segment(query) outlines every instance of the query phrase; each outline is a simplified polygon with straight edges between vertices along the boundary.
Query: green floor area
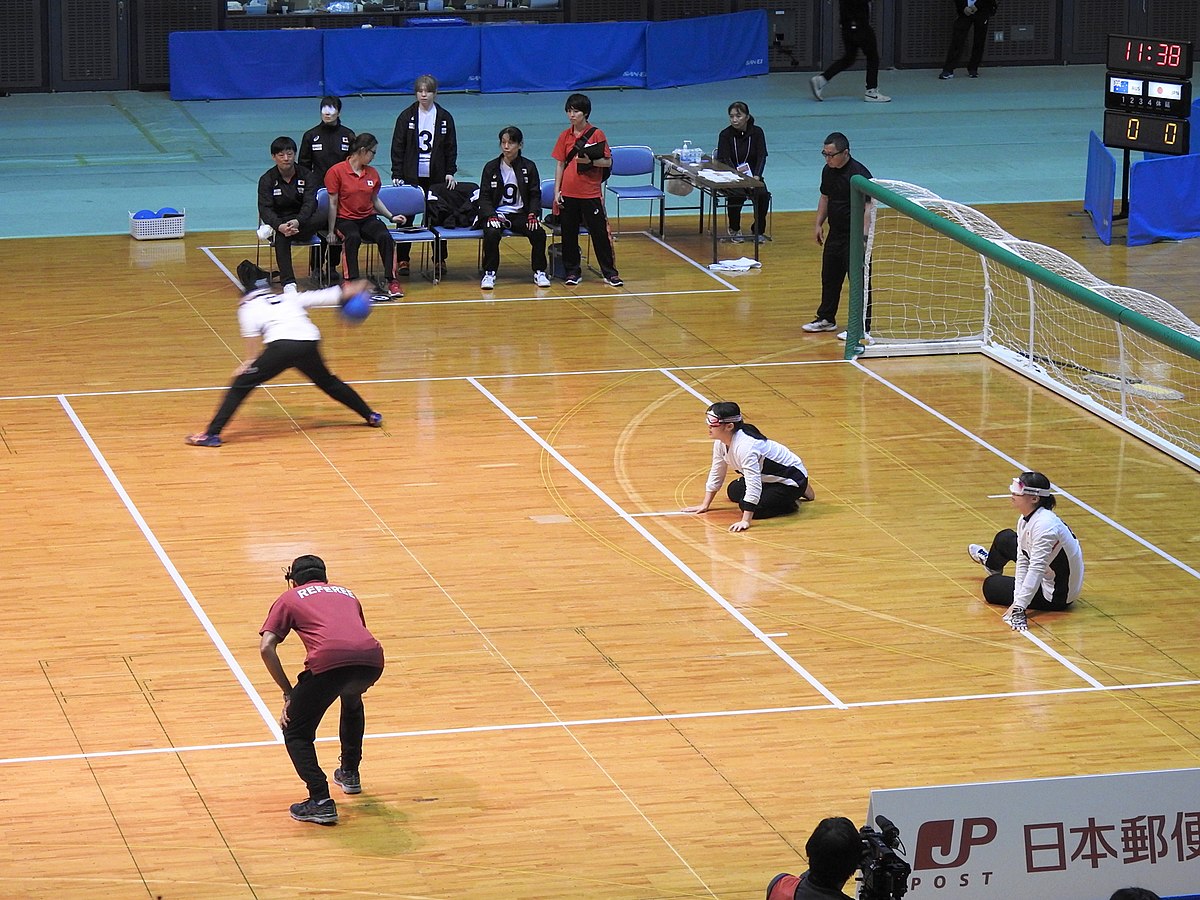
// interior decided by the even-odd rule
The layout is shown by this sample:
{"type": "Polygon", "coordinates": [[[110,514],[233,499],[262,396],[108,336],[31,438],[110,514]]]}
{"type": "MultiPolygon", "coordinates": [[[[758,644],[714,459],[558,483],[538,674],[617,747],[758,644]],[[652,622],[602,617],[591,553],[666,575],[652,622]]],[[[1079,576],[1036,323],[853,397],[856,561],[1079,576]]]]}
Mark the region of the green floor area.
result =
{"type": "MultiPolygon", "coordinates": [[[[888,104],[864,103],[862,71],[844,72],[826,87],[824,103],[809,94],[809,74],[788,73],[666,90],[592,90],[593,122],[605,130],[612,144],[645,144],[666,153],[688,140],[711,150],[731,100],[745,100],[766,134],[770,154],[765,176],[779,212],[815,209],[823,137],[836,129],[849,135],[854,154],[879,178],[910,181],[967,204],[1082,199],[1089,131],[1102,127],[1103,69],[1098,66],[983,68],[981,78],[938,81],[936,69],[881,72],[880,89],[895,98],[888,104]]],[[[17,94],[0,100],[0,167],[5,183],[0,237],[126,233],[129,211],[170,206],[187,210],[187,231],[253,229],[256,223],[255,188],[259,175],[271,165],[268,146],[277,135],[299,136],[318,121],[318,98],[209,102],[173,102],[164,93],[17,94]]],[[[547,177],[553,175],[552,143],[566,123],[562,109],[566,94],[442,94],[440,101],[457,119],[460,179],[477,180],[483,163],[497,154],[497,131],[510,123],[523,128],[527,153],[547,177]]],[[[346,97],[342,120],[357,132],[374,132],[382,144],[377,168],[390,175],[387,152],[396,116],[411,100],[410,96],[346,97]]]]}

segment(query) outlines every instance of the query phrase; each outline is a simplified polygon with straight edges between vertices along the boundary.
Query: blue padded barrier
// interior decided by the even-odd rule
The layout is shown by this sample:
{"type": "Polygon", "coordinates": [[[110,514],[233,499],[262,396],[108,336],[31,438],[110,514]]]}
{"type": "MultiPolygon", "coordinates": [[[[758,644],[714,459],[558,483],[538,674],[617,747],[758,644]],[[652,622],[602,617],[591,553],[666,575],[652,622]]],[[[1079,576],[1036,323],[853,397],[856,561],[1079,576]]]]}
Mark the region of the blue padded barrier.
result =
{"type": "Polygon", "coordinates": [[[324,37],[325,92],[338,96],[386,93],[411,94],[415,79],[422,74],[436,71],[440,91],[478,90],[480,79],[480,28],[444,26],[416,28],[328,29],[324,37]]]}
{"type": "Polygon", "coordinates": [[[320,96],[324,93],[323,82],[322,34],[318,30],[291,30],[192,32],[174,32],[169,35],[170,95],[173,100],[194,100],[320,96]]]}
{"type": "Polygon", "coordinates": [[[650,88],[663,88],[725,80],[768,73],[768,23],[765,9],[730,14],[647,24],[645,85],[650,88]],[[679,52],[680,48],[687,48],[687,52],[679,52]]]}
{"type": "Polygon", "coordinates": [[[646,22],[617,22],[537,25],[485,26],[478,29],[482,34],[482,91],[490,93],[586,90],[599,87],[646,87],[646,22]]]}
{"type": "Polygon", "coordinates": [[[1090,134],[1085,189],[1084,208],[1089,214],[1099,239],[1106,245],[1111,245],[1113,225],[1113,206],[1115,195],[1116,173],[1116,160],[1096,132],[1092,130],[1090,134]]]}
{"type": "Polygon", "coordinates": [[[1178,240],[1200,237],[1200,154],[1144,160],[1131,165],[1129,189],[1130,196],[1127,242],[1130,246],[1146,244],[1159,240],[1178,240]]]}

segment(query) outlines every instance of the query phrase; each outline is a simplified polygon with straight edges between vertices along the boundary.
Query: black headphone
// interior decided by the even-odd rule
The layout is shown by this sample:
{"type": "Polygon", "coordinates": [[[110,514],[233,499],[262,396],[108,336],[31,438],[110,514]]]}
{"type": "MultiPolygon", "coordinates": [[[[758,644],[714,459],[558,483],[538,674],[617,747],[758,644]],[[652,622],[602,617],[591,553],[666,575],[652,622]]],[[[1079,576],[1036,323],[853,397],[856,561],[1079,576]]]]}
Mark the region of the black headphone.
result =
{"type": "Polygon", "coordinates": [[[314,581],[327,581],[326,567],[324,562],[320,557],[311,554],[297,557],[284,572],[285,581],[294,586],[299,586],[314,581]]]}

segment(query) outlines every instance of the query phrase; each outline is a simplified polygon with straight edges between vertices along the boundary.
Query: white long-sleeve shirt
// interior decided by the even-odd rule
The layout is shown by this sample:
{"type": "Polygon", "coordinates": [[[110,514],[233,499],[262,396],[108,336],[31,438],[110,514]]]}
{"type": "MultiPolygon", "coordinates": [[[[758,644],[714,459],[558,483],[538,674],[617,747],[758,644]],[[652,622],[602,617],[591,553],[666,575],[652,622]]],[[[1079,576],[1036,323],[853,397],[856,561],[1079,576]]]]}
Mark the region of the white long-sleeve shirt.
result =
{"type": "Polygon", "coordinates": [[[807,478],[807,472],[800,457],[784,446],[774,441],[754,438],[741,430],[736,430],[728,448],[721,440],[714,441],[712,466],[706,485],[706,490],[713,493],[719,491],[725,480],[730,465],[746,479],[746,492],[740,508],[754,510],[761,496],[763,482],[778,482],[799,488],[801,478],[807,478]]]}
{"type": "Polygon", "coordinates": [[[1046,601],[1071,604],[1081,594],[1084,574],[1084,564],[1080,544],[1070,529],[1051,509],[1038,508],[1027,517],[1019,517],[1017,524],[1018,549],[1015,580],[1014,606],[1027,608],[1039,589],[1046,601]]]}
{"type": "Polygon", "coordinates": [[[245,296],[238,309],[238,317],[241,336],[248,338],[261,336],[264,344],[279,340],[316,341],[320,339],[319,328],[309,319],[307,311],[311,306],[336,304],[341,298],[342,288],[335,286],[321,290],[304,292],[275,294],[265,289],[251,292],[245,296]]]}

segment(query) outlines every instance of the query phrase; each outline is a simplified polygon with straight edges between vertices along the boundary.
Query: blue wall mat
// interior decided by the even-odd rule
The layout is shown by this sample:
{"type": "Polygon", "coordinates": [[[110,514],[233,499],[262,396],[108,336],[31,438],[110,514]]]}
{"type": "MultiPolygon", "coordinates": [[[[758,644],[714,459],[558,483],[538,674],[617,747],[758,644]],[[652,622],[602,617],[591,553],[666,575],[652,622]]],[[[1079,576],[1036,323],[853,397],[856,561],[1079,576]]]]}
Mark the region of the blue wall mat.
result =
{"type": "Polygon", "coordinates": [[[482,31],[482,90],[489,93],[587,90],[600,87],[646,87],[646,22],[618,23],[598,23],[486,26],[475,30],[482,31]]]}
{"type": "Polygon", "coordinates": [[[663,88],[725,80],[768,73],[768,23],[765,9],[731,14],[673,21],[648,23],[646,38],[646,87],[663,88]]]}
{"type": "Polygon", "coordinates": [[[1099,239],[1106,245],[1112,245],[1113,205],[1115,195],[1116,173],[1116,162],[1111,152],[1104,146],[1100,137],[1093,131],[1090,133],[1084,201],[1084,209],[1090,216],[1099,239]]]}
{"type": "Polygon", "coordinates": [[[253,32],[174,32],[169,36],[170,91],[172,100],[205,100],[298,97],[319,97],[324,93],[321,31],[296,29],[253,32]]]}
{"type": "Polygon", "coordinates": [[[1144,160],[1132,165],[1129,184],[1130,204],[1127,237],[1127,243],[1131,246],[1151,243],[1157,240],[1181,240],[1200,236],[1200,154],[1176,157],[1144,160]]]}
{"type": "Polygon", "coordinates": [[[441,91],[479,90],[481,57],[480,52],[480,28],[444,26],[416,28],[330,29],[325,32],[324,59],[327,92],[338,95],[393,93],[411,94],[416,76],[435,72],[441,91]]]}

